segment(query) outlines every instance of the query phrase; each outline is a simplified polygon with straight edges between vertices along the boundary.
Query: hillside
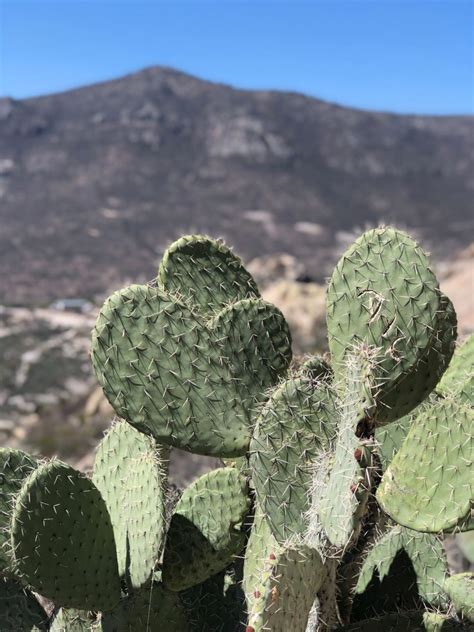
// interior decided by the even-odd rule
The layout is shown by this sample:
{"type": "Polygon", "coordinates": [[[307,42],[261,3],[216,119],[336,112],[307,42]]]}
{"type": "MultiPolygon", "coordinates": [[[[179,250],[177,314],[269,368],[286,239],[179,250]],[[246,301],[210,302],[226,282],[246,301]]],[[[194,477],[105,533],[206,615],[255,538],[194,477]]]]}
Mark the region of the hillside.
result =
{"type": "Polygon", "coordinates": [[[384,221],[415,231],[444,260],[469,242],[474,186],[473,152],[474,118],[402,116],[349,109],[294,93],[245,91],[203,81],[169,69],[156,67],[116,80],[63,93],[20,101],[0,99],[0,304],[45,305],[55,297],[74,296],[98,298],[127,280],[150,280],[165,244],[183,232],[200,231],[226,238],[246,260],[279,252],[294,255],[302,265],[302,276],[321,281],[346,243],[348,231],[384,221]]]}

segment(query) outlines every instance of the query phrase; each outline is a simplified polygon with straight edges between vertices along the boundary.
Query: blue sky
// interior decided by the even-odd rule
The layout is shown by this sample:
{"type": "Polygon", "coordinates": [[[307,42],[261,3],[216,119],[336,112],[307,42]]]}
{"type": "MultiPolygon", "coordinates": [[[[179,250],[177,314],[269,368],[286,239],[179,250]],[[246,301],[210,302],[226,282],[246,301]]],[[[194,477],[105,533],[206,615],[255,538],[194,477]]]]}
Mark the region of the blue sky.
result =
{"type": "Polygon", "coordinates": [[[118,76],[155,64],[171,66],[205,78],[247,88],[269,88],[298,91],[336,102],[357,107],[402,112],[439,113],[467,113],[473,111],[473,4],[462,0],[311,0],[304,1],[264,0],[219,1],[185,0],[162,1],[66,0],[52,2],[45,0],[0,0],[0,95],[23,97],[58,91],[118,76]]]}

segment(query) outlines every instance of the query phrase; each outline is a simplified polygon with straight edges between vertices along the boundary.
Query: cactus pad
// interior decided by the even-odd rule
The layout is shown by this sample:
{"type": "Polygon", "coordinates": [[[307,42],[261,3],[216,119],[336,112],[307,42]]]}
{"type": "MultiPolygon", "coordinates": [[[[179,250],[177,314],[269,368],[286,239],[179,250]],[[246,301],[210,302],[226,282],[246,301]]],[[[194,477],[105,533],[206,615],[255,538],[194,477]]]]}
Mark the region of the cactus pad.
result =
{"type": "Polygon", "coordinates": [[[277,541],[282,543],[298,535],[302,535],[306,529],[305,518],[310,502],[310,492],[313,462],[323,453],[327,451],[334,436],[337,419],[335,399],[332,391],[324,381],[315,381],[307,376],[287,380],[277,388],[265,405],[258,419],[250,447],[250,462],[253,482],[259,502],[277,541]]]}
{"type": "Polygon", "coordinates": [[[461,346],[456,351],[446,371],[436,389],[440,394],[445,396],[454,395],[462,402],[474,406],[474,334],[471,334],[461,346]]]}
{"type": "Polygon", "coordinates": [[[245,599],[240,586],[237,582],[235,569],[231,567],[213,576],[201,584],[195,586],[179,594],[187,613],[192,632],[244,632],[242,623],[246,618],[245,599]]]}
{"type": "Polygon", "coordinates": [[[318,552],[305,546],[292,548],[280,546],[272,535],[264,517],[259,512],[255,517],[256,522],[252,531],[246,551],[244,570],[244,588],[247,602],[248,616],[248,630],[255,632],[289,632],[305,632],[310,612],[317,592],[325,575],[324,567],[318,552]]]}
{"type": "Polygon", "coordinates": [[[377,445],[377,453],[380,459],[383,473],[385,471],[401,447],[412,424],[417,415],[414,412],[390,424],[377,428],[374,434],[377,445]]]}
{"type": "Polygon", "coordinates": [[[462,523],[469,517],[472,500],[474,496],[472,475],[474,452],[474,410],[447,399],[422,411],[412,425],[404,443],[385,473],[377,492],[377,499],[384,510],[398,523],[415,530],[433,532],[452,529],[462,523]]]}
{"type": "Polygon", "coordinates": [[[449,572],[445,552],[441,542],[435,535],[416,532],[397,525],[393,526],[377,540],[370,550],[363,563],[355,590],[356,594],[362,594],[368,587],[376,570],[381,582],[389,574],[391,566],[399,552],[404,550],[412,563],[417,580],[418,594],[428,603],[437,607],[447,607],[448,601],[443,586],[449,572]]]}
{"type": "Polygon", "coordinates": [[[64,607],[98,610],[110,608],[120,599],[120,588],[114,540],[111,522],[106,506],[95,485],[82,474],[59,461],[52,461],[37,468],[25,481],[16,499],[11,528],[12,546],[15,559],[15,571],[39,593],[64,607]]]}
{"type": "Polygon", "coordinates": [[[154,436],[159,442],[210,456],[240,456],[247,451],[250,438],[250,411],[287,368],[291,359],[290,335],[285,319],[279,310],[260,299],[245,299],[223,309],[210,321],[205,321],[184,304],[157,288],[134,285],[112,295],[105,303],[98,318],[92,341],[92,361],[98,378],[108,399],[118,414],[140,430],[154,436]]]}
{"type": "MultiPolygon", "coordinates": [[[[391,228],[380,228],[365,232],[343,256],[337,265],[330,281],[327,296],[327,317],[329,344],[335,374],[339,376],[344,373],[345,357],[348,351],[364,343],[377,350],[378,372],[373,377],[373,389],[377,393],[380,406],[377,413],[383,421],[394,417],[383,401],[397,386],[402,379],[415,368],[428,352],[438,333],[438,316],[440,308],[440,294],[436,278],[430,269],[428,258],[421,248],[408,235],[391,228]]],[[[426,394],[420,392],[420,401],[426,394]]]]}
{"type": "Polygon", "coordinates": [[[84,611],[73,609],[66,609],[62,608],[54,617],[49,628],[49,632],[102,632],[102,627],[100,621],[97,621],[95,617],[84,611]]]}
{"type": "Polygon", "coordinates": [[[241,526],[250,507],[247,482],[235,468],[221,468],[203,475],[185,490],[175,509],[167,536],[163,562],[163,583],[169,590],[180,591],[201,583],[230,564],[235,556],[241,552],[245,545],[246,538],[241,526]]]}
{"type": "Polygon", "coordinates": [[[19,583],[17,581],[0,577],[0,628],[1,632],[39,632],[47,629],[47,618],[46,614],[34,596],[19,583]]]}
{"type": "Polygon", "coordinates": [[[359,424],[367,414],[365,410],[371,407],[371,397],[365,388],[367,372],[371,365],[371,356],[364,353],[346,357],[345,382],[339,389],[342,395],[338,410],[339,420],[334,452],[329,477],[326,482],[318,480],[319,472],[317,466],[314,472],[312,506],[313,510],[318,516],[328,540],[336,547],[346,547],[359,533],[372,485],[372,452],[375,446],[371,440],[361,440],[356,434],[359,424]],[[317,495],[318,487],[322,492],[319,500],[317,495]]]}
{"type": "Polygon", "coordinates": [[[438,313],[438,329],[428,350],[412,370],[408,372],[390,392],[384,394],[378,416],[378,421],[387,422],[397,420],[411,412],[431,393],[448,366],[453,355],[457,333],[457,320],[454,308],[448,297],[440,293],[440,307],[438,313]]]}
{"type": "Polygon", "coordinates": [[[114,424],[98,447],[94,467],[93,481],[104,499],[113,525],[117,555],[119,574],[128,578],[132,587],[139,588],[150,578],[160,553],[165,526],[164,493],[164,484],[165,474],[158,447],[153,439],[141,433],[124,421],[119,421],[114,424]]]}
{"type": "Polygon", "coordinates": [[[445,583],[445,588],[449,595],[454,605],[457,612],[471,622],[474,623],[474,573],[469,572],[456,574],[448,578],[445,583]]]}
{"type": "Polygon", "coordinates": [[[102,626],[101,632],[164,632],[190,632],[187,616],[184,608],[178,595],[165,589],[160,582],[150,582],[150,584],[124,598],[113,611],[103,614],[101,622],[102,626]]]}
{"type": "Polygon", "coordinates": [[[394,614],[388,614],[379,617],[358,622],[354,624],[339,628],[337,632],[472,632],[472,627],[471,629],[463,623],[444,615],[432,612],[426,612],[411,611],[394,614]]]}
{"type": "Polygon", "coordinates": [[[12,559],[10,544],[10,533],[11,519],[15,497],[19,492],[24,481],[38,465],[37,460],[22,451],[3,447],[0,451],[0,569],[11,567],[12,559]]]}
{"type": "Polygon", "coordinates": [[[206,313],[218,312],[227,305],[243,299],[260,297],[255,281],[242,264],[241,260],[228,249],[223,243],[201,235],[182,236],[165,251],[159,269],[157,281],[159,287],[171,294],[175,294],[193,308],[206,313]]]}
{"type": "Polygon", "coordinates": [[[315,355],[308,358],[304,362],[299,369],[300,373],[309,377],[315,380],[325,378],[329,381],[332,377],[332,370],[329,363],[325,359],[320,356],[315,355]]]}

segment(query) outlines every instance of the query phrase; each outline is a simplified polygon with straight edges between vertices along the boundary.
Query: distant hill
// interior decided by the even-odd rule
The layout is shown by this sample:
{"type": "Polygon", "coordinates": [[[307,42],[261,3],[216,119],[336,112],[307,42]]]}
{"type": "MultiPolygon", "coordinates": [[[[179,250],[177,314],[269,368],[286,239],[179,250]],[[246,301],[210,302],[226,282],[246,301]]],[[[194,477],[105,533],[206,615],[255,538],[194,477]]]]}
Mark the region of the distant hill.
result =
{"type": "Polygon", "coordinates": [[[36,304],[67,296],[98,297],[126,280],[150,280],[164,246],[179,234],[198,231],[225,237],[246,259],[285,251],[303,262],[305,275],[321,281],[344,244],[346,231],[387,221],[413,230],[445,258],[472,239],[472,203],[474,190],[473,117],[404,116],[350,109],[293,93],[241,90],[204,81],[170,69],[154,67],[123,78],[59,94],[19,101],[0,99],[0,303],[36,304]]]}

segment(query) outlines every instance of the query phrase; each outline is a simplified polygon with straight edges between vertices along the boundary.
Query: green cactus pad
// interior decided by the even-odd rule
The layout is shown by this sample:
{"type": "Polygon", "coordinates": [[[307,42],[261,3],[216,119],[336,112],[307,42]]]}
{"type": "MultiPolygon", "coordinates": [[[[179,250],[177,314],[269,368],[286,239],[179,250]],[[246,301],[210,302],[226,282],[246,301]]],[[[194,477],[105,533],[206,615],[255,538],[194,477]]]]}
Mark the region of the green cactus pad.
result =
{"type": "Polygon", "coordinates": [[[472,627],[471,629],[463,623],[444,615],[431,612],[422,612],[415,611],[411,612],[402,612],[394,614],[389,614],[379,617],[358,622],[344,627],[338,628],[338,632],[472,632],[472,627]]]}
{"type": "Polygon", "coordinates": [[[359,345],[366,344],[377,350],[377,373],[373,375],[373,387],[378,399],[377,415],[382,422],[394,417],[383,401],[428,353],[438,334],[438,316],[440,308],[440,294],[436,278],[430,269],[428,258],[420,247],[410,237],[392,228],[380,228],[364,233],[343,256],[337,265],[330,281],[327,296],[327,317],[329,344],[333,368],[337,377],[344,375],[346,354],[359,345]]]}
{"type": "Polygon", "coordinates": [[[243,585],[247,601],[248,619],[248,630],[255,632],[305,632],[309,616],[316,594],[325,576],[323,564],[318,552],[305,546],[293,548],[280,546],[273,536],[263,515],[258,510],[246,551],[244,567],[244,578],[243,585]]]}
{"type": "Polygon", "coordinates": [[[159,442],[210,456],[230,457],[243,455],[247,451],[250,439],[251,410],[265,395],[265,391],[286,371],[291,359],[290,334],[285,320],[280,311],[260,299],[246,299],[225,308],[210,321],[204,322],[200,316],[158,288],[134,285],[112,295],[105,303],[98,318],[92,341],[92,361],[98,378],[108,399],[118,414],[140,430],[154,436],[159,442]]]}
{"type": "Polygon", "coordinates": [[[246,620],[245,600],[234,568],[229,566],[229,569],[213,576],[201,584],[179,593],[181,599],[186,609],[190,626],[191,632],[243,632],[242,622],[246,620]]]}
{"type": "Polygon", "coordinates": [[[190,632],[190,629],[186,612],[177,594],[165,589],[161,583],[153,582],[146,586],[142,587],[139,591],[131,593],[128,597],[123,598],[119,605],[112,611],[102,615],[102,627],[101,632],[165,632],[190,632]]]}
{"type": "Polygon", "coordinates": [[[49,628],[49,632],[102,632],[102,625],[94,616],[87,612],[74,609],[66,609],[62,608],[54,617],[49,628]]]}
{"type": "Polygon", "coordinates": [[[181,300],[187,303],[192,307],[206,313],[217,312],[227,305],[248,298],[259,298],[260,296],[256,283],[250,274],[244,267],[240,259],[228,248],[223,243],[201,235],[183,236],[171,245],[165,252],[161,261],[157,280],[159,287],[165,291],[179,296],[181,300]]]}
{"type": "Polygon", "coordinates": [[[445,552],[441,541],[435,535],[416,532],[405,528],[399,525],[394,525],[378,539],[369,551],[363,563],[355,590],[355,594],[362,594],[368,587],[375,572],[377,572],[379,580],[383,581],[388,574],[395,559],[402,550],[406,552],[413,566],[416,578],[419,595],[428,603],[436,607],[447,607],[448,601],[444,588],[444,583],[449,574],[445,552]]]}
{"type": "Polygon", "coordinates": [[[313,380],[325,378],[325,379],[330,380],[332,377],[332,370],[330,365],[323,357],[317,356],[312,356],[306,359],[299,369],[300,373],[313,379],[313,380]]]}
{"type": "Polygon", "coordinates": [[[120,597],[120,587],[112,526],[106,506],[99,492],[93,483],[80,473],[59,461],[53,461],[39,466],[26,480],[17,496],[11,526],[12,547],[15,559],[15,571],[38,592],[60,606],[96,610],[108,609],[116,604],[120,597]]]}
{"type": "Polygon", "coordinates": [[[325,534],[332,545],[342,548],[346,547],[358,537],[363,519],[365,515],[372,485],[372,452],[374,448],[369,441],[361,442],[354,434],[352,430],[343,433],[344,424],[342,422],[329,475],[324,492],[318,501],[316,494],[317,485],[313,479],[313,510],[318,516],[325,534]],[[358,459],[353,455],[362,454],[358,459]]]}
{"type": "Polygon", "coordinates": [[[347,356],[345,374],[346,380],[344,386],[340,387],[341,399],[339,406],[339,419],[333,459],[327,481],[319,480],[320,471],[315,467],[313,484],[312,509],[318,517],[327,538],[336,547],[345,547],[353,540],[357,538],[366,509],[372,484],[372,454],[375,444],[370,440],[361,440],[356,434],[359,424],[365,417],[366,411],[371,405],[370,394],[366,393],[364,385],[366,372],[370,367],[371,357],[364,355],[347,356]]]}
{"type": "Polygon", "coordinates": [[[200,477],[185,490],[176,507],[171,522],[166,542],[163,563],[163,583],[169,590],[180,591],[202,582],[227,567],[245,546],[246,537],[242,525],[250,507],[250,500],[248,494],[248,484],[235,468],[221,468],[208,473],[200,477]]]}
{"type": "Polygon", "coordinates": [[[98,447],[94,467],[93,480],[105,501],[112,523],[114,532],[119,573],[122,577],[126,576],[133,588],[140,588],[150,577],[160,554],[165,526],[165,497],[164,484],[166,476],[159,449],[153,438],[144,435],[124,421],[116,421],[98,447]]]}
{"type": "Polygon", "coordinates": [[[249,464],[248,456],[241,456],[243,457],[225,458],[222,459],[222,465],[226,467],[232,467],[236,469],[244,476],[251,476],[251,472],[249,464]]]}
{"type": "Polygon", "coordinates": [[[474,406],[474,334],[471,334],[461,346],[456,351],[453,358],[436,389],[442,395],[446,396],[453,395],[461,402],[474,406]]]}
{"type": "Polygon", "coordinates": [[[456,574],[448,578],[445,583],[445,588],[451,599],[457,612],[471,622],[474,623],[474,573],[470,572],[456,574]]]}
{"type": "Polygon", "coordinates": [[[437,315],[438,317],[437,333],[427,351],[413,369],[407,373],[391,391],[383,393],[383,398],[379,394],[380,403],[377,421],[386,423],[399,419],[413,411],[418,405],[426,399],[436,386],[440,378],[448,367],[454,352],[457,333],[457,320],[454,308],[448,297],[440,293],[440,307],[437,315]]]}
{"type": "Polygon", "coordinates": [[[374,434],[377,445],[377,453],[380,459],[381,466],[384,473],[398,451],[400,450],[413,422],[421,410],[417,408],[415,411],[390,424],[377,428],[374,434]]]}
{"type": "Polygon", "coordinates": [[[0,448],[0,570],[8,570],[12,564],[12,557],[10,537],[10,530],[12,513],[14,505],[14,499],[19,492],[24,481],[38,465],[37,460],[23,451],[7,448],[0,448]]]}
{"type": "Polygon", "coordinates": [[[47,629],[47,618],[46,614],[34,596],[17,581],[0,577],[0,628],[1,632],[39,632],[47,629]]]}
{"type": "Polygon", "coordinates": [[[310,506],[310,494],[313,464],[321,454],[329,450],[338,419],[334,393],[324,381],[315,381],[307,376],[288,380],[275,389],[271,397],[263,408],[256,425],[250,447],[250,464],[252,471],[252,478],[257,497],[274,535],[278,542],[282,543],[304,533],[306,529],[306,513],[310,506]]]}
{"type": "Polygon", "coordinates": [[[472,474],[474,450],[474,410],[447,399],[422,411],[411,427],[405,441],[385,473],[377,492],[377,499],[384,510],[398,523],[411,529],[430,532],[436,532],[453,529],[469,517],[472,500],[474,496],[472,474]]]}

